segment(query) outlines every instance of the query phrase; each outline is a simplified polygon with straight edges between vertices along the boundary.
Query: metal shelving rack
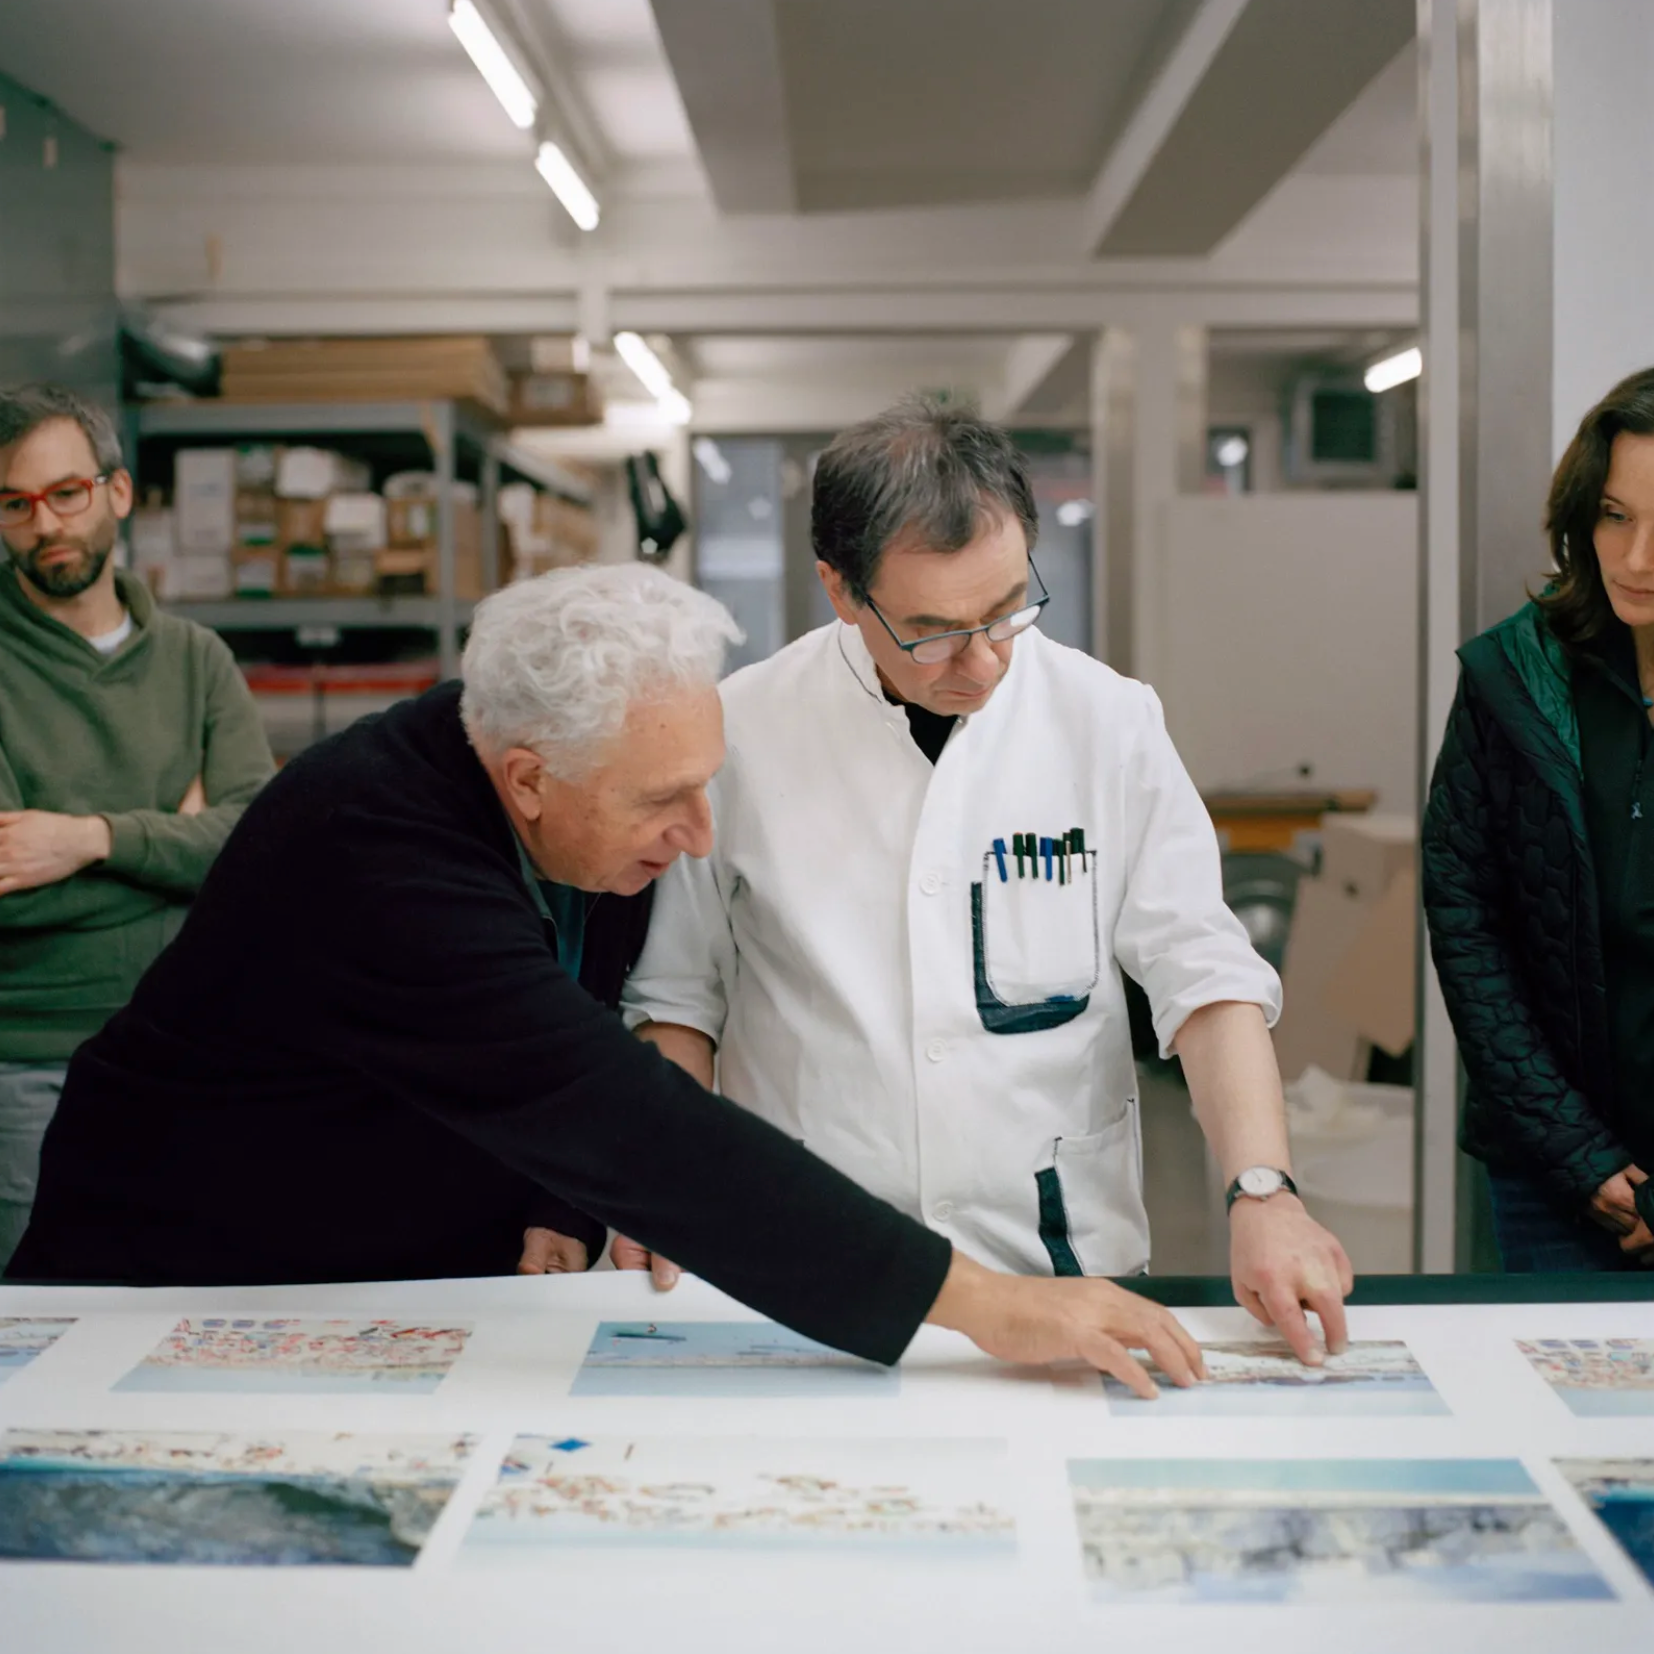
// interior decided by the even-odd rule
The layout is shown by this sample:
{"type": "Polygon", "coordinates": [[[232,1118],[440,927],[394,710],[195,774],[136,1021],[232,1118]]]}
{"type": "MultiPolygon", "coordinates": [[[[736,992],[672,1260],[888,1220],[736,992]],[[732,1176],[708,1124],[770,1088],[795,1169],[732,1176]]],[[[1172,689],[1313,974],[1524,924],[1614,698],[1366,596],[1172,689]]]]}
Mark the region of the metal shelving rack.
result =
{"type": "Polygon", "coordinates": [[[469,621],[472,604],[456,597],[454,488],[459,450],[467,448],[477,461],[485,583],[491,590],[498,582],[496,497],[503,473],[513,474],[575,502],[590,503],[588,487],[562,466],[514,448],[493,415],[475,405],[452,400],[383,402],[257,403],[205,401],[141,405],[128,410],[129,449],[136,467],[144,438],[222,444],[301,438],[316,441],[346,437],[423,437],[438,484],[438,589],[434,595],[409,597],[340,596],[176,602],[166,607],[218,630],[297,630],[312,626],[347,628],[417,627],[434,631],[442,676],[457,672],[462,631],[469,621]]]}

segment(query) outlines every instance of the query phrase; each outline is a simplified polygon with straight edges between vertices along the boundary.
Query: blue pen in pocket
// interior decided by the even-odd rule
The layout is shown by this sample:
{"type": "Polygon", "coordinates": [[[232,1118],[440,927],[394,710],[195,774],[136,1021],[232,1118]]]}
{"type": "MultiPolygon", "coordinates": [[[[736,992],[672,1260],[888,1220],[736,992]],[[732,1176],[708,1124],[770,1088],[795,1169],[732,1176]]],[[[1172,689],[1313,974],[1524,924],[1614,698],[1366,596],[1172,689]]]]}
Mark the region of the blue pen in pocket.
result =
{"type": "Polygon", "coordinates": [[[992,849],[1001,883],[1008,883],[1008,874],[1006,860],[1006,848],[1005,841],[1001,838],[994,838],[992,845],[992,849]]]}

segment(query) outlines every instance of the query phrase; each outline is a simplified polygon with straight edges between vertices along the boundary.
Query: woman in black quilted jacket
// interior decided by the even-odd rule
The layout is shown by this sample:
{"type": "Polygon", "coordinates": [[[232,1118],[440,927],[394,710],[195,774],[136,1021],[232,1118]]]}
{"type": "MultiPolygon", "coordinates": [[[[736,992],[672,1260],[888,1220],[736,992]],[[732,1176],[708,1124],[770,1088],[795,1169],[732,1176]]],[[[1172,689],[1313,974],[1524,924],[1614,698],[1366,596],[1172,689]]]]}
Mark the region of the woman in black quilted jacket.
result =
{"type": "Polygon", "coordinates": [[[1649,762],[1654,701],[1654,368],[1626,378],[1587,414],[1555,473],[1546,511],[1556,573],[1543,595],[1460,650],[1461,678],[1426,806],[1422,845],[1424,899],[1433,955],[1469,1078],[1461,1145],[1488,1165],[1496,1239],[1508,1271],[1592,1270],[1654,1266],[1654,1039],[1654,762],[1649,762]]]}

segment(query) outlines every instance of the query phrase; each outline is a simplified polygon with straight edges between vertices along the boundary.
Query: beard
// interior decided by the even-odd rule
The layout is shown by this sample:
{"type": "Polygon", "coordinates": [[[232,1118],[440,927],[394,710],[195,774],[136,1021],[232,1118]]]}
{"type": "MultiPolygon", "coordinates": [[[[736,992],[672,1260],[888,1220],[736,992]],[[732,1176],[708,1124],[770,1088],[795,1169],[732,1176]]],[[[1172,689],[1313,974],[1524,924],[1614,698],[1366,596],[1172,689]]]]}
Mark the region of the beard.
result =
{"type": "Polygon", "coordinates": [[[56,599],[72,599],[90,589],[101,576],[113,549],[115,534],[112,525],[88,538],[62,536],[26,551],[10,548],[12,559],[20,575],[42,595],[56,599]],[[46,550],[59,550],[66,547],[73,548],[78,554],[74,559],[43,566],[41,559],[46,550]]]}

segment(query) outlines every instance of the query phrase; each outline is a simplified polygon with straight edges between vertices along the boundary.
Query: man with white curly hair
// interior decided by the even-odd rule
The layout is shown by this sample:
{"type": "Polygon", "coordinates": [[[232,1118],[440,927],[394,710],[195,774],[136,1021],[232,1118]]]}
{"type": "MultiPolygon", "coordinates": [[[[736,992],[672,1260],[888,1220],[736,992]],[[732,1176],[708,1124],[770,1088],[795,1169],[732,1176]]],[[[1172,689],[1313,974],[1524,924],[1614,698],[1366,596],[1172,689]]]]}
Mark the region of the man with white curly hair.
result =
{"type": "Polygon", "coordinates": [[[724,759],[718,676],[735,624],[715,601],[653,570],[634,565],[563,572],[507,589],[478,606],[461,683],[448,683],[321,743],[288,766],[245,813],[179,935],[121,1012],[75,1056],[45,1149],[35,1216],[9,1271],[17,1279],[163,1285],[415,1278],[583,1268],[609,1224],[806,1334],[876,1360],[895,1361],[923,1319],[961,1329],[988,1351],[1021,1361],[1083,1357],[1153,1393],[1130,1349],[1146,1347],[1179,1383],[1199,1375],[1200,1353],[1168,1312],[1105,1281],[1024,1281],[985,1270],[752,1114],[714,1095],[627,1030],[613,1008],[642,943],[651,884],[679,855],[706,856],[713,837],[706,788],[724,759]]]}

